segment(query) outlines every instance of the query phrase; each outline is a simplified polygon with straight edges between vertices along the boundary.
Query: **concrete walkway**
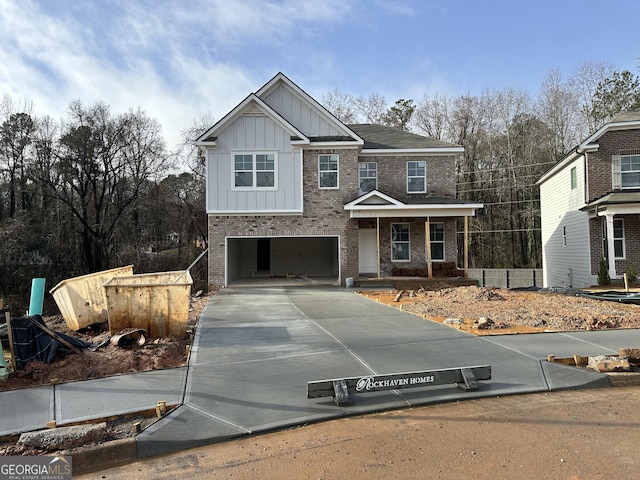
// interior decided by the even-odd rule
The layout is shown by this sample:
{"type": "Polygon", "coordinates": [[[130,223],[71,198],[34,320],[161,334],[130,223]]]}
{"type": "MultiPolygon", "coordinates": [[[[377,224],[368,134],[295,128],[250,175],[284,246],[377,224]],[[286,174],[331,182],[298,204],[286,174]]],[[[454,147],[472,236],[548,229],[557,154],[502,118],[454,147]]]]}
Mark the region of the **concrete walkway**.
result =
{"type": "Polygon", "coordinates": [[[618,348],[640,345],[640,330],[624,330],[476,337],[365,298],[345,288],[316,286],[226,289],[213,296],[201,314],[188,367],[143,373],[0,393],[0,436],[44,428],[47,421],[54,420],[61,425],[153,408],[161,400],[179,407],[136,437],[138,457],[146,457],[221,441],[235,437],[344,416],[397,408],[482,397],[578,388],[609,387],[608,377],[594,372],[545,361],[549,354],[561,357],[617,354],[618,348]],[[454,385],[446,385],[352,395],[353,405],[346,407],[337,407],[330,398],[306,399],[307,381],[366,375],[453,368],[475,365],[492,365],[492,380],[479,382],[479,391],[466,392],[454,385]]]}

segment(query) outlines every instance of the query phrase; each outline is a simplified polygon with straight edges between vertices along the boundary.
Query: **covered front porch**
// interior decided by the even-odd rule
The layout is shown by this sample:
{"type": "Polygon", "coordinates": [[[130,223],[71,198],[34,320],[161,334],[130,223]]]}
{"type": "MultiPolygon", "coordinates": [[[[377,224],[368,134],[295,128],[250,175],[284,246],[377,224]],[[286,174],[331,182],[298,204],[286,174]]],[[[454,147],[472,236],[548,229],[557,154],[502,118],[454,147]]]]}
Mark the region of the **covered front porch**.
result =
{"type": "Polygon", "coordinates": [[[350,212],[350,217],[358,222],[358,248],[360,277],[365,276],[377,279],[400,277],[416,277],[431,280],[445,275],[437,275],[437,270],[441,273],[448,269],[458,270],[458,243],[456,225],[458,219],[464,219],[463,238],[463,258],[461,275],[455,275],[467,278],[469,252],[468,235],[468,219],[484,205],[450,198],[440,198],[430,197],[399,200],[378,191],[374,190],[345,205],[344,209],[350,212]],[[442,267],[448,263],[447,269],[442,267]]]}

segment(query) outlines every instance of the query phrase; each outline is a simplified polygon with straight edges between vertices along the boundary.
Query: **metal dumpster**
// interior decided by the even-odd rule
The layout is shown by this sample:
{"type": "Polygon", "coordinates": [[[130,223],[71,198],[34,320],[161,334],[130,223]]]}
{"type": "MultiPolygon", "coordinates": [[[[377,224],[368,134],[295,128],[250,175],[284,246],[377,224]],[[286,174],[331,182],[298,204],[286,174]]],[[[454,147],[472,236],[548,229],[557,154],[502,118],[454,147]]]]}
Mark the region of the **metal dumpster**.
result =
{"type": "Polygon", "coordinates": [[[172,337],[179,338],[185,335],[188,318],[191,288],[193,281],[188,271],[167,272],[135,275],[127,277],[115,277],[104,283],[104,288],[107,304],[110,331],[112,335],[126,328],[132,327],[145,329],[151,338],[172,337]]]}
{"type": "Polygon", "coordinates": [[[115,277],[133,276],[133,266],[129,265],[72,278],[62,281],[55,286],[50,291],[69,329],[76,331],[95,323],[100,323],[108,321],[108,315],[103,284],[115,277]]]}

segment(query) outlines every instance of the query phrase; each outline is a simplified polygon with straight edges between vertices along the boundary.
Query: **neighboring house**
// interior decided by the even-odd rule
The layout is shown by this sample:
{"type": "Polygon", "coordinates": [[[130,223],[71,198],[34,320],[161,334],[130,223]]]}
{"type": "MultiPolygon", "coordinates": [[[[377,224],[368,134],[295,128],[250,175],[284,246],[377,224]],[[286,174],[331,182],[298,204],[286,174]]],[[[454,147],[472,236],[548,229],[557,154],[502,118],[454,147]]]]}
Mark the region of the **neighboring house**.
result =
{"type": "Polygon", "coordinates": [[[319,277],[344,286],[346,278],[356,278],[360,275],[389,276],[394,267],[413,269],[431,268],[437,262],[456,262],[458,253],[456,219],[472,216],[483,205],[456,200],[455,159],[463,147],[378,125],[345,125],[280,72],[255,93],[250,94],[228,114],[197,139],[197,145],[206,155],[207,177],[207,210],[209,221],[209,287],[227,286],[240,279],[267,276],[303,275],[312,278],[319,277]],[[430,243],[425,241],[429,230],[430,243]]]}
{"type": "Polygon", "coordinates": [[[603,258],[611,280],[622,279],[627,267],[640,267],[640,110],[621,114],[595,132],[569,153],[540,178],[541,222],[542,234],[544,285],[582,288],[598,284],[599,264],[603,258]]]}

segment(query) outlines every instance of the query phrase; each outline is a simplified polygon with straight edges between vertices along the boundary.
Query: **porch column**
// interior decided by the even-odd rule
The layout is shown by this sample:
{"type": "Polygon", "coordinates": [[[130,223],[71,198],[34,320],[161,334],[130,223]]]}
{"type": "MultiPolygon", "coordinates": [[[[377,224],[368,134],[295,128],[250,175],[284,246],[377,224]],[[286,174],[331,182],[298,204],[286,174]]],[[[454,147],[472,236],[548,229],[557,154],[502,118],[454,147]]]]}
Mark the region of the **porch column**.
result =
{"type": "Polygon", "coordinates": [[[377,259],[377,278],[379,279],[381,278],[380,253],[380,217],[376,217],[376,239],[377,243],[376,247],[377,259]]]}
{"type": "Polygon", "coordinates": [[[430,219],[428,216],[425,223],[425,232],[426,252],[427,260],[428,278],[432,280],[432,257],[431,253],[430,234],[430,219]]]}
{"type": "Polygon", "coordinates": [[[468,278],[468,254],[469,249],[468,226],[468,216],[465,216],[464,219],[464,278],[468,278]]]}
{"type": "Polygon", "coordinates": [[[616,272],[615,261],[614,233],[614,216],[611,214],[606,214],[606,225],[607,245],[607,249],[608,271],[609,275],[612,280],[617,278],[616,272]]]}

